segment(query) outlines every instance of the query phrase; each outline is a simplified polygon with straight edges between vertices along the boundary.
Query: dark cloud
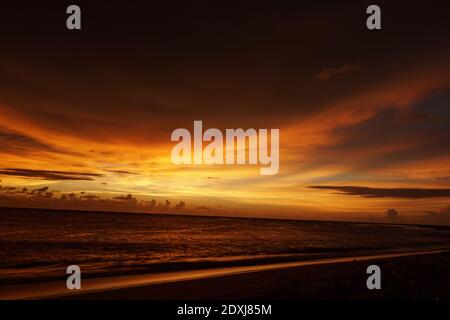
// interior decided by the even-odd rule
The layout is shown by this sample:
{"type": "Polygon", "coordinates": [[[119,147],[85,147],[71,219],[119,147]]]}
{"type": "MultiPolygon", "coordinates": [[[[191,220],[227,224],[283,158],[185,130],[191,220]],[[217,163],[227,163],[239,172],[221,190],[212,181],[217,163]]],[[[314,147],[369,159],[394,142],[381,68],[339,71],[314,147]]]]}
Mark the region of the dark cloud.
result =
{"type": "Polygon", "coordinates": [[[0,189],[1,191],[12,192],[16,190],[16,187],[5,186],[1,186],[0,184],[0,189]]]}
{"type": "Polygon", "coordinates": [[[99,200],[101,199],[98,195],[90,194],[85,194],[81,196],[80,195],[80,199],[87,200],[91,200],[91,201],[95,200],[99,200]]]}
{"type": "Polygon", "coordinates": [[[369,198],[383,198],[387,197],[396,198],[415,199],[424,198],[450,197],[450,189],[433,189],[411,188],[374,188],[359,186],[311,186],[308,188],[327,190],[333,190],[338,191],[342,194],[347,195],[354,195],[361,196],[369,198]]]}
{"type": "Polygon", "coordinates": [[[335,76],[339,75],[344,74],[361,71],[361,67],[360,67],[359,63],[354,63],[352,64],[347,64],[339,67],[327,68],[322,69],[315,77],[319,80],[327,80],[335,76]]]}
{"type": "Polygon", "coordinates": [[[33,190],[32,193],[39,193],[48,191],[49,187],[47,186],[43,186],[45,187],[38,188],[33,190]]]}
{"type": "Polygon", "coordinates": [[[171,204],[172,203],[168,200],[166,200],[164,204],[165,209],[166,208],[170,208],[171,204]]]}
{"type": "Polygon", "coordinates": [[[19,191],[17,192],[20,193],[27,193],[28,192],[28,188],[24,187],[19,191]]]}
{"type": "Polygon", "coordinates": [[[118,196],[113,198],[113,199],[123,201],[136,201],[136,198],[134,197],[130,194],[129,194],[125,196],[118,196]]]}
{"type": "Polygon", "coordinates": [[[84,192],[72,193],[62,193],[56,190],[50,190],[48,186],[44,186],[32,189],[24,187],[20,188],[8,186],[0,186],[0,206],[13,206],[43,208],[56,208],[86,210],[103,210],[145,212],[181,212],[189,206],[183,201],[178,201],[176,205],[171,208],[171,203],[168,199],[158,203],[156,200],[140,200],[131,194],[122,195],[114,197],[103,197],[97,194],[84,192]]]}
{"type": "Polygon", "coordinates": [[[134,175],[138,175],[138,173],[129,171],[127,170],[119,170],[105,169],[105,171],[119,174],[134,175]]]}
{"type": "Polygon", "coordinates": [[[102,174],[94,173],[87,173],[67,171],[40,170],[25,169],[17,168],[7,168],[0,170],[0,175],[6,175],[20,177],[33,178],[37,178],[45,180],[94,180],[94,178],[103,176],[102,174]]]}
{"type": "Polygon", "coordinates": [[[186,206],[185,202],[183,201],[181,201],[175,205],[175,209],[178,210],[184,209],[186,206]]]}
{"type": "Polygon", "coordinates": [[[450,155],[450,87],[434,94],[406,108],[399,108],[395,106],[385,106],[368,119],[355,124],[339,126],[330,133],[333,138],[333,144],[317,148],[315,152],[317,160],[332,160],[337,163],[346,163],[353,162],[355,169],[362,170],[372,169],[389,165],[394,165],[414,161],[450,155]],[[373,151],[381,150],[374,155],[373,151]],[[370,153],[370,157],[365,156],[370,153]]]}
{"type": "Polygon", "coordinates": [[[0,140],[1,152],[17,153],[21,154],[39,151],[59,153],[71,153],[59,149],[47,144],[40,141],[32,137],[16,132],[11,131],[5,128],[0,127],[0,140]]]}
{"type": "Polygon", "coordinates": [[[316,114],[334,103],[358,92],[357,86],[376,84],[398,74],[415,63],[426,60],[436,47],[446,53],[448,17],[432,6],[410,4],[406,7],[393,2],[382,4],[388,15],[383,16],[383,23],[389,26],[389,32],[369,34],[364,25],[365,4],[361,2],[293,3],[241,1],[201,1],[189,4],[184,1],[150,1],[118,6],[100,2],[82,3],[85,27],[81,32],[68,34],[64,26],[60,28],[63,6],[50,9],[35,4],[25,12],[14,1],[3,7],[2,12],[10,12],[0,22],[0,34],[4,42],[0,56],[0,95],[3,103],[36,123],[53,131],[100,140],[125,133],[128,139],[140,137],[146,141],[166,139],[168,130],[189,124],[186,119],[202,119],[215,127],[243,126],[250,127],[276,127],[298,115],[316,114]],[[318,73],[321,79],[357,70],[356,59],[364,68],[364,76],[359,73],[331,85],[326,81],[314,81],[313,76],[326,66],[333,66],[318,73]],[[422,14],[421,24],[413,24],[418,14],[422,14]],[[158,123],[157,129],[148,123],[158,123]],[[80,59],[72,58],[75,51],[80,59]],[[16,19],[17,14],[21,16],[20,23],[16,19]],[[40,32],[36,35],[36,24],[40,32]]]}

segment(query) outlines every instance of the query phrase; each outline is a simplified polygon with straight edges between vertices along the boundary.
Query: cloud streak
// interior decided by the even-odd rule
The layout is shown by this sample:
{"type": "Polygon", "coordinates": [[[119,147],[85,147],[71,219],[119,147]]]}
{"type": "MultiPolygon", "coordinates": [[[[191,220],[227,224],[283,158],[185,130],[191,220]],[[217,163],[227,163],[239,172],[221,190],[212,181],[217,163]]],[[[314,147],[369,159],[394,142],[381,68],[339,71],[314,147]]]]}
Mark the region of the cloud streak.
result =
{"type": "Polygon", "coordinates": [[[138,175],[138,173],[129,171],[127,170],[117,170],[109,169],[105,169],[105,171],[114,173],[118,174],[131,175],[138,175]]]}
{"type": "Polygon", "coordinates": [[[333,190],[338,191],[342,194],[347,195],[351,195],[362,196],[368,198],[384,198],[388,197],[395,198],[412,199],[429,198],[446,197],[450,197],[450,189],[435,189],[413,188],[375,188],[360,186],[310,186],[309,188],[315,189],[328,190],[333,190]]]}
{"type": "Polygon", "coordinates": [[[319,80],[327,80],[336,76],[339,75],[351,73],[361,71],[361,69],[358,63],[354,63],[352,64],[347,64],[339,67],[329,68],[325,68],[320,71],[315,77],[319,80]]]}
{"type": "Polygon", "coordinates": [[[20,177],[29,178],[37,178],[45,180],[94,180],[94,178],[103,176],[102,174],[94,173],[88,173],[68,171],[39,170],[26,169],[16,168],[8,168],[0,170],[0,175],[20,177]]]}

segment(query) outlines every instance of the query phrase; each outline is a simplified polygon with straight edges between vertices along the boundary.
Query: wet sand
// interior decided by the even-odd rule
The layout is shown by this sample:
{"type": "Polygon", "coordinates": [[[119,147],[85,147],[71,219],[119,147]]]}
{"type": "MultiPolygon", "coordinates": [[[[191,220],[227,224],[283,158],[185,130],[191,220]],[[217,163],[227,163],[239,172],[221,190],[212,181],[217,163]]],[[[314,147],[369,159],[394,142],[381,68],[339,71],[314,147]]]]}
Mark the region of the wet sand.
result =
{"type": "Polygon", "coordinates": [[[0,299],[40,299],[45,298],[82,299],[253,299],[330,299],[377,298],[445,298],[449,296],[450,280],[450,253],[446,249],[420,252],[403,252],[328,258],[251,266],[244,266],[209,269],[97,278],[82,280],[82,291],[70,291],[65,288],[65,281],[4,287],[0,289],[0,299]],[[367,278],[366,269],[369,264],[378,264],[382,269],[382,291],[368,291],[365,284],[367,278]]]}
{"type": "Polygon", "coordinates": [[[318,264],[312,264],[286,268],[279,268],[263,271],[233,274],[224,276],[133,287],[88,293],[64,297],[70,299],[136,299],[169,300],[224,299],[375,299],[420,299],[441,300],[450,299],[450,252],[441,252],[430,254],[385,258],[318,264]],[[371,264],[378,264],[382,271],[382,290],[368,290],[366,286],[366,267],[371,264]]]}

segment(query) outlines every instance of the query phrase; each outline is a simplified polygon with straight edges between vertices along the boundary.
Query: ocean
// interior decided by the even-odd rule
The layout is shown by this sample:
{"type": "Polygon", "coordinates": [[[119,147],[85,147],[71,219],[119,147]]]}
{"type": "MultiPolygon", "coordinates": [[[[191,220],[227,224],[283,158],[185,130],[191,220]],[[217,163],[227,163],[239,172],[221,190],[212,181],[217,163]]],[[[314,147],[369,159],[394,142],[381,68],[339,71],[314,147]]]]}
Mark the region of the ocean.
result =
{"type": "Polygon", "coordinates": [[[0,213],[0,285],[25,283],[65,278],[67,266],[74,264],[80,266],[84,278],[123,274],[208,268],[249,264],[255,264],[297,260],[326,255],[347,255],[362,252],[443,246],[450,245],[450,229],[445,227],[415,226],[359,223],[240,218],[187,216],[175,215],[95,212],[37,209],[1,208],[0,213]]]}

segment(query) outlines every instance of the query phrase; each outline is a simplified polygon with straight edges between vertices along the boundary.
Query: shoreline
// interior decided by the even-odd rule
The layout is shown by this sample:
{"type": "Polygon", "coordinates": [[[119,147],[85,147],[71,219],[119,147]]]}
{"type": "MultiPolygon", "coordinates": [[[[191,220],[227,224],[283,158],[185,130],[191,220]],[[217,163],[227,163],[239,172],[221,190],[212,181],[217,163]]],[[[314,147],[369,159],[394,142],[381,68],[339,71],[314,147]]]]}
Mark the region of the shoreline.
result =
{"type": "Polygon", "coordinates": [[[89,297],[96,299],[95,296],[107,296],[109,292],[116,292],[121,291],[124,293],[135,290],[144,290],[150,287],[165,284],[173,284],[191,281],[201,281],[213,278],[222,278],[230,276],[237,276],[247,274],[261,273],[266,271],[295,269],[309,267],[314,268],[328,265],[332,265],[379,260],[395,259],[407,257],[414,257],[428,255],[444,254],[449,252],[450,248],[446,247],[444,248],[436,248],[425,250],[388,252],[376,254],[354,255],[342,257],[337,257],[286,262],[256,265],[239,266],[207,269],[149,273],[88,279],[82,280],[82,287],[81,291],[69,291],[65,286],[65,280],[21,285],[13,285],[0,287],[0,300],[5,299],[47,299],[58,298],[81,299],[89,297]]]}

